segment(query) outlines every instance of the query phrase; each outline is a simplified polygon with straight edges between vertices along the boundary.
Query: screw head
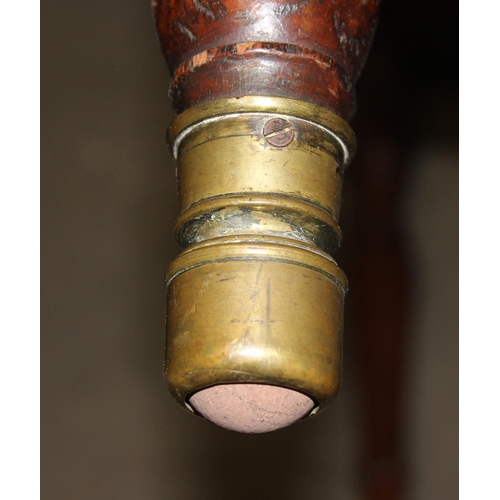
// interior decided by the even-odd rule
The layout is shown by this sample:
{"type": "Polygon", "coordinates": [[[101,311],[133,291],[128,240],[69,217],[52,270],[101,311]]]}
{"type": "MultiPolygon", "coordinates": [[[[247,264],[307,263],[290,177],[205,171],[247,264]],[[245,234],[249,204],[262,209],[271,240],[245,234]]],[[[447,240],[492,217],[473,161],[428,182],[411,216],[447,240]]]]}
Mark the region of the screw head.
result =
{"type": "Polygon", "coordinates": [[[265,125],[263,130],[263,134],[267,142],[272,145],[278,147],[284,147],[290,144],[294,138],[294,128],[288,121],[281,118],[275,118],[268,121],[265,125]]]}

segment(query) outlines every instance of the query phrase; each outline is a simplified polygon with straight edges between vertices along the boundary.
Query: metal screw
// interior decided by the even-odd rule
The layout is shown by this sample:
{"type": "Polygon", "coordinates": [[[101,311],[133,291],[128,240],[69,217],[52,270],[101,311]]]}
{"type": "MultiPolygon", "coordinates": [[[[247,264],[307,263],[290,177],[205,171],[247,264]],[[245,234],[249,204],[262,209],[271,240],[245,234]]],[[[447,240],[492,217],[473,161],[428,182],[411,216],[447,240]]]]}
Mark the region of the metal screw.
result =
{"type": "Polygon", "coordinates": [[[268,121],[265,125],[263,130],[263,134],[267,142],[272,145],[278,147],[284,147],[290,144],[294,138],[294,130],[292,125],[286,120],[279,118],[275,118],[268,121]]]}

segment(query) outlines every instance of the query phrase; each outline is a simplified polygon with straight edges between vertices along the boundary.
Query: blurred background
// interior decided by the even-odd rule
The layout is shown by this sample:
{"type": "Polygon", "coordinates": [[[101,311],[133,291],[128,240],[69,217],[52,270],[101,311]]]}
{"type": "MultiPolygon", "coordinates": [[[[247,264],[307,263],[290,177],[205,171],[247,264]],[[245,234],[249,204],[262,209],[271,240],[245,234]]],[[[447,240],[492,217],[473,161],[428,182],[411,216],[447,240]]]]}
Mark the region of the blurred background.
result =
{"type": "Polygon", "coordinates": [[[42,449],[42,496],[43,500],[127,499],[218,500],[249,499],[438,500],[458,499],[458,6],[452,1],[383,2],[378,32],[366,69],[358,84],[358,112],[352,123],[360,141],[357,157],[346,173],[341,223],[345,239],[337,260],[350,279],[345,331],[344,383],[335,405],[317,417],[269,435],[249,436],[228,432],[182,410],[168,395],[162,376],[164,329],[164,269],[179,251],[171,233],[177,212],[174,165],[165,145],[165,130],[173,117],[168,100],[169,77],[159,49],[148,0],[67,2],[46,0],[42,8],[42,187],[42,396],[41,419],[42,449]]]}

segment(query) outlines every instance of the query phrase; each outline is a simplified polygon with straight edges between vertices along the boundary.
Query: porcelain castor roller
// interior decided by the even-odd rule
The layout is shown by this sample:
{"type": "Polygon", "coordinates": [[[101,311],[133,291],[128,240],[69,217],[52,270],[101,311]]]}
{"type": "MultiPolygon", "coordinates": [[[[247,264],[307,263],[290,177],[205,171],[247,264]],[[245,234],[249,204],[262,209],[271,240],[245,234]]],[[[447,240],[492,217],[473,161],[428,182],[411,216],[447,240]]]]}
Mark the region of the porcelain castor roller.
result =
{"type": "Polygon", "coordinates": [[[212,422],[226,429],[243,433],[254,434],[270,432],[290,425],[309,414],[314,406],[313,400],[302,393],[289,389],[275,386],[256,384],[227,384],[210,387],[195,393],[189,400],[191,406],[203,416],[212,422]]]}

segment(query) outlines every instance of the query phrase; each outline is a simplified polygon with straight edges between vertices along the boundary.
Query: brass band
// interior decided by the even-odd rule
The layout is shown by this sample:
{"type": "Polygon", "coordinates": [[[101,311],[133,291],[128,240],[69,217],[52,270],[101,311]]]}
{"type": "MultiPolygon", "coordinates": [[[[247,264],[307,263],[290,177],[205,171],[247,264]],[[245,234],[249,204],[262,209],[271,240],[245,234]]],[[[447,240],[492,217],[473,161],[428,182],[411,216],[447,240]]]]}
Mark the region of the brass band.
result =
{"type": "Polygon", "coordinates": [[[177,159],[177,142],[182,141],[184,132],[190,127],[208,119],[234,114],[253,113],[268,113],[297,118],[311,122],[325,128],[336,136],[343,150],[345,167],[351,161],[356,149],[356,139],[354,133],[348,123],[333,112],[310,103],[294,99],[268,96],[247,96],[240,98],[219,99],[197,105],[185,111],[174,120],[169,128],[167,135],[175,159],[177,159]]]}
{"type": "Polygon", "coordinates": [[[341,348],[343,309],[346,281],[345,276],[330,256],[319,251],[313,252],[305,245],[261,238],[251,242],[232,237],[198,243],[187,250],[171,265],[166,277],[168,293],[167,308],[166,376],[173,396],[188,409],[189,396],[197,390],[220,383],[266,383],[290,388],[306,393],[317,403],[315,413],[327,406],[339,390],[341,375],[341,348]]]}
{"type": "Polygon", "coordinates": [[[177,117],[170,127],[168,136],[172,151],[178,162],[179,203],[181,214],[176,226],[178,241],[183,247],[206,238],[234,234],[264,234],[288,237],[310,242],[333,254],[341,243],[341,233],[337,222],[341,198],[342,172],[355,149],[354,136],[348,124],[331,112],[311,104],[291,99],[252,96],[239,99],[223,99],[194,107],[177,117]],[[294,138],[284,148],[271,145],[264,132],[266,125],[278,117],[285,117],[294,138]]]}

